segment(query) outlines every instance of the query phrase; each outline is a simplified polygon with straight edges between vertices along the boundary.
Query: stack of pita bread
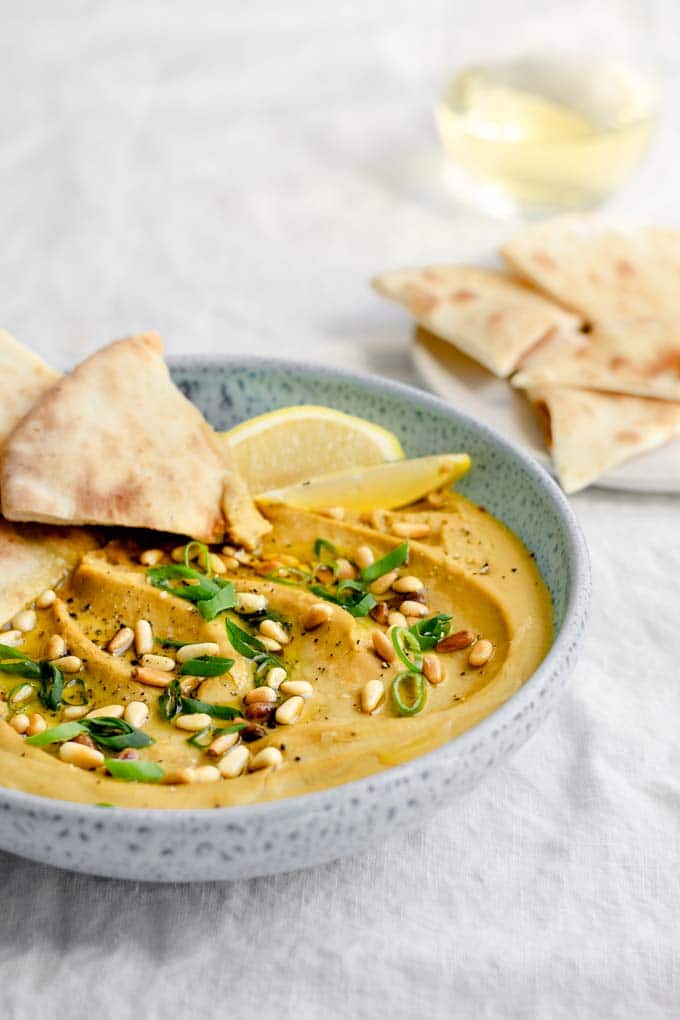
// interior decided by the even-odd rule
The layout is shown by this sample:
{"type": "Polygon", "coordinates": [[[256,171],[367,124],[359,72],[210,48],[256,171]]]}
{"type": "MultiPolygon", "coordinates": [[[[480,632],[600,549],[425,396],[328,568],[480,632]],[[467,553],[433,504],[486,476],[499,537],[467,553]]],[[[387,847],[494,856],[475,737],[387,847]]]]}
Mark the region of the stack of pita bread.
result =
{"type": "Polygon", "coordinates": [[[384,273],[372,281],[379,292],[405,306],[418,323],[525,392],[538,410],[559,479],[567,492],[577,492],[628,458],[649,451],[680,434],[680,233],[651,228],[626,229],[609,225],[595,217],[572,215],[532,226],[500,250],[507,270],[443,266],[384,273]]]}
{"type": "Polygon", "coordinates": [[[46,588],[58,582],[99,539],[97,532],[82,525],[146,528],[215,543],[227,537],[236,544],[253,549],[271,526],[259,513],[227,449],[193,404],[174,386],[164,362],[160,337],[148,333],[118,341],[100,350],[63,378],[5,332],[0,331],[0,565],[0,625],[46,588]]]}

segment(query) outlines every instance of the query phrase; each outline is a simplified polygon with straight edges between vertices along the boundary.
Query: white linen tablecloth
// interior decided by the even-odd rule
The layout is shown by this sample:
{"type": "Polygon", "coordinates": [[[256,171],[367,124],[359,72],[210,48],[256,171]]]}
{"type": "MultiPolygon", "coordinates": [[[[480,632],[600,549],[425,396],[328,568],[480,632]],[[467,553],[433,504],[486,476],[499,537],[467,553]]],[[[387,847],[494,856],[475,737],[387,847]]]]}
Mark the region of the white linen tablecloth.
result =
{"type": "MultiPolygon", "coordinates": [[[[511,229],[458,206],[444,188],[430,111],[449,68],[486,53],[509,29],[570,11],[574,5],[490,2],[477,4],[359,2],[142,4],[31,1],[1,6],[0,257],[1,324],[64,369],[106,340],[142,328],[159,328],[170,352],[248,351],[318,359],[413,382],[405,318],[370,293],[366,278],[383,267],[483,255],[511,229]]],[[[572,500],[592,550],[595,591],[589,636],[572,683],[553,716],[509,764],[422,829],[348,860],[305,872],[238,883],[157,887],[81,877],[1,854],[0,1015],[3,1020],[205,1016],[280,1018],[634,1018],[642,1020],[680,1015],[680,672],[680,504],[676,499],[591,490],[572,500]]],[[[678,139],[672,109],[680,78],[674,47],[680,18],[670,0],[655,0],[646,7],[658,66],[665,79],[669,106],[650,158],[612,207],[676,226],[678,139]]]]}

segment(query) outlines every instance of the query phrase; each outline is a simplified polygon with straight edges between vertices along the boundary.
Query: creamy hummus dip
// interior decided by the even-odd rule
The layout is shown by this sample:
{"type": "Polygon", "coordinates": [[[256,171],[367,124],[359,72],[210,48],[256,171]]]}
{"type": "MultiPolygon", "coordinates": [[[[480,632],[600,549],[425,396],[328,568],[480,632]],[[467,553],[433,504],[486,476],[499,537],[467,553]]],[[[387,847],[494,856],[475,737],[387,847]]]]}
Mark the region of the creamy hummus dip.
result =
{"type": "Polygon", "coordinates": [[[279,506],[265,508],[274,529],[255,554],[231,547],[165,546],[147,532],[116,540],[87,553],[57,591],[36,601],[35,622],[15,651],[0,652],[0,669],[16,664],[15,672],[0,672],[0,784],[53,798],[117,806],[167,808],[209,808],[295,796],[353,780],[406,761],[461,734],[503,703],[525,682],[546,655],[552,639],[552,603],[531,554],[503,524],[459,494],[435,494],[402,511],[360,515],[338,510],[316,513],[279,506]]]}

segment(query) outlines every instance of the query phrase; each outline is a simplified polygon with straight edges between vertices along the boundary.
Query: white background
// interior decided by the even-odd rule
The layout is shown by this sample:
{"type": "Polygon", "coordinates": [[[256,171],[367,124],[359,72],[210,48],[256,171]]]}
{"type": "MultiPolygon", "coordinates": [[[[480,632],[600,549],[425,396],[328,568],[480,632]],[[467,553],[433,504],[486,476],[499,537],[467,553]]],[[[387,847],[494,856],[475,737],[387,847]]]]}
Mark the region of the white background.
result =
{"type": "MultiPolygon", "coordinates": [[[[351,0],[344,2],[146,4],[0,1],[0,288],[2,325],[64,370],[108,339],[146,328],[160,329],[169,352],[263,352],[318,359],[412,381],[407,323],[367,289],[371,273],[404,263],[472,258],[505,237],[512,227],[461,208],[445,188],[431,113],[436,96],[451,68],[538,35],[570,29],[587,48],[592,4],[351,0]]],[[[31,1018],[226,1016],[272,1018],[637,1018],[675,1017],[680,1013],[680,669],[680,532],[677,500],[589,491],[572,500],[593,551],[595,601],[587,644],[569,690],[551,719],[507,767],[418,832],[391,841],[360,857],[303,873],[242,883],[152,887],[79,877],[1,855],[0,1012],[4,1020],[31,1018]]],[[[672,0],[635,6],[628,34],[664,82],[664,113],[652,154],[611,208],[678,227],[679,12],[672,0]]]]}

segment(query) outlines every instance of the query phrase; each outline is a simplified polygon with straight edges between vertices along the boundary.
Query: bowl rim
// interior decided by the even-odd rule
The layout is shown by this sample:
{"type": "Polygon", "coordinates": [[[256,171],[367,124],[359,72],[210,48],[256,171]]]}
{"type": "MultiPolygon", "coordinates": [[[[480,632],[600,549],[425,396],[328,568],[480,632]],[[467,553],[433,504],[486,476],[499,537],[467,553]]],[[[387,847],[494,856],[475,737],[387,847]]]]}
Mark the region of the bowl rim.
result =
{"type": "MultiPolygon", "coordinates": [[[[142,817],[153,819],[153,824],[161,827],[210,821],[246,824],[266,818],[276,820],[305,811],[320,809],[329,796],[354,796],[357,790],[373,786],[375,795],[381,786],[397,783],[419,765],[429,770],[450,756],[475,744],[488,732],[498,728],[508,715],[520,713],[544,682],[568,655],[572,642],[580,640],[588,617],[591,595],[590,557],[582,530],[565,494],[544,468],[530,455],[505,438],[493,428],[450,406],[441,398],[417,387],[380,376],[295,359],[198,353],[168,356],[166,362],[170,370],[197,363],[204,366],[217,364],[221,367],[237,366],[242,370],[266,370],[296,373],[305,376],[320,376],[350,383],[368,390],[378,390],[416,404],[425,411],[438,411],[477,430],[483,437],[517,460],[528,474],[546,490],[556,512],[565,525],[572,579],[562,626],[543,661],[519,689],[492,712],[470,728],[442,745],[399,764],[351,781],[297,796],[217,808],[144,808],[116,807],[110,821],[137,825],[142,817]]],[[[35,811],[63,814],[92,814],[102,821],[102,808],[95,804],[49,797],[0,786],[0,800],[35,811]]]]}

